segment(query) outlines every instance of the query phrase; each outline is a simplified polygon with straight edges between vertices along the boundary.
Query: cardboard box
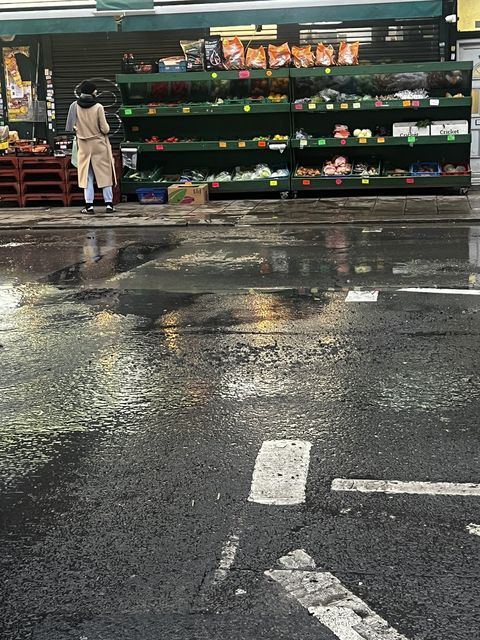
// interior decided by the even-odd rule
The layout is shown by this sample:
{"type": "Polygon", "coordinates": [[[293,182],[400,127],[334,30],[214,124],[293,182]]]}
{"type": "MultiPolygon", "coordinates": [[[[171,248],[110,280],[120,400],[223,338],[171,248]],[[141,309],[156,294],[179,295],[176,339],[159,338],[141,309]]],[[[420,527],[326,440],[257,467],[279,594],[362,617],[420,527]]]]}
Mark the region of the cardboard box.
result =
{"type": "Polygon", "coordinates": [[[199,184],[195,185],[189,184],[175,184],[168,187],[168,202],[171,204],[194,204],[199,205],[207,203],[209,199],[208,184],[199,184]]]}
{"type": "Polygon", "coordinates": [[[429,126],[425,127],[418,127],[416,122],[400,122],[396,123],[393,123],[392,132],[393,137],[425,136],[429,136],[431,132],[429,126]]]}
{"type": "Polygon", "coordinates": [[[431,124],[431,135],[452,135],[469,134],[469,124],[467,120],[446,120],[444,121],[433,121],[431,124]]]}

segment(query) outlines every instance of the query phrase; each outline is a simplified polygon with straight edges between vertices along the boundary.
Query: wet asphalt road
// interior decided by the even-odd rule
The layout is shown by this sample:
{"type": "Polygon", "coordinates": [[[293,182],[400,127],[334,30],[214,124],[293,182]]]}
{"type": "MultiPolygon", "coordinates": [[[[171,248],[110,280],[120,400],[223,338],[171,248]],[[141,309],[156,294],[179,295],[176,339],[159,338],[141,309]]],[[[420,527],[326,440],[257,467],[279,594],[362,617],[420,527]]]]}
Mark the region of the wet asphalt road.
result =
{"type": "Polygon", "coordinates": [[[398,292],[399,287],[476,288],[480,272],[480,228],[457,226],[369,229],[359,227],[250,229],[0,232],[0,483],[1,639],[6,640],[332,640],[336,637],[265,575],[286,552],[302,548],[409,640],[477,640],[480,636],[480,538],[467,532],[468,523],[480,523],[480,498],[470,497],[333,493],[329,486],[335,477],[457,482],[479,482],[480,334],[480,296],[398,292]],[[312,443],[305,504],[286,507],[248,502],[254,464],[263,441],[283,439],[302,439],[312,443]],[[239,537],[237,556],[221,581],[215,578],[224,542],[232,535],[239,537]],[[377,303],[346,303],[346,291],[355,287],[380,290],[377,303]]]}

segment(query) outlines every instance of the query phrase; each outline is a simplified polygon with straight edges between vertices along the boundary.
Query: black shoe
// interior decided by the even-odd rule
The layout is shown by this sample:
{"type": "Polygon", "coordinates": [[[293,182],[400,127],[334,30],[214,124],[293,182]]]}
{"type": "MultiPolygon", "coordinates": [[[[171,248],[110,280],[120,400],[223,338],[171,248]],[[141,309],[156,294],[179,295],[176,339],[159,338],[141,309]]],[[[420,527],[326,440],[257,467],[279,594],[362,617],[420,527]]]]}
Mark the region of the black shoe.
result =
{"type": "Polygon", "coordinates": [[[94,215],[94,209],[93,205],[86,205],[81,211],[82,214],[87,214],[94,215]]]}
{"type": "Polygon", "coordinates": [[[106,213],[115,213],[116,211],[115,206],[114,208],[113,204],[107,204],[105,209],[106,213]]]}

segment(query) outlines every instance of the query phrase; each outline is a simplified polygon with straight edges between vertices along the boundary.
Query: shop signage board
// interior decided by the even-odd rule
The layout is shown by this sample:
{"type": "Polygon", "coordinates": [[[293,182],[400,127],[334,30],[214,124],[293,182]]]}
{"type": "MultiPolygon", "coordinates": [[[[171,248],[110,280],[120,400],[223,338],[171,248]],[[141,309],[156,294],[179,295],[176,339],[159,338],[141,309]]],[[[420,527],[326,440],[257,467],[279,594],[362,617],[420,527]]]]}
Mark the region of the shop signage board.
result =
{"type": "Polygon", "coordinates": [[[458,0],[458,5],[457,9],[458,17],[458,22],[457,26],[459,32],[480,31],[480,4],[479,0],[458,0]]]}
{"type": "Polygon", "coordinates": [[[33,117],[33,89],[31,80],[21,76],[25,71],[24,67],[29,67],[30,47],[26,47],[2,48],[2,58],[4,67],[8,118],[10,122],[32,121],[33,117]]]}

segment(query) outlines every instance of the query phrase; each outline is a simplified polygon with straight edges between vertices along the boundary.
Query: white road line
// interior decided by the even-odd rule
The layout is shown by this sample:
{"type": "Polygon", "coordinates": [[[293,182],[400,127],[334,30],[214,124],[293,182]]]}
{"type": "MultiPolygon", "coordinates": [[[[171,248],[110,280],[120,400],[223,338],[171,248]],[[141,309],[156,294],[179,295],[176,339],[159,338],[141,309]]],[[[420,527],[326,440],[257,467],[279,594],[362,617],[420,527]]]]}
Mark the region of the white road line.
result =
{"type": "Polygon", "coordinates": [[[378,228],[380,227],[375,228],[367,227],[362,229],[362,233],[381,233],[383,230],[383,228],[378,228]]]}
{"type": "Polygon", "coordinates": [[[437,495],[464,496],[480,496],[480,484],[468,483],[426,482],[387,480],[353,479],[347,479],[337,478],[332,481],[331,487],[332,491],[373,493],[372,492],[392,494],[414,494],[437,495]]]}
{"type": "Polygon", "coordinates": [[[345,301],[348,302],[376,302],[378,298],[378,291],[358,291],[352,290],[348,292],[345,301]]]}
{"type": "Polygon", "coordinates": [[[440,294],[463,295],[472,295],[476,296],[480,295],[480,290],[468,289],[454,289],[426,288],[401,288],[396,291],[403,292],[419,293],[430,294],[440,294]]]}
{"type": "Polygon", "coordinates": [[[480,536],[480,525],[478,524],[470,523],[466,528],[469,533],[478,536],[480,536]]]}
{"type": "Polygon", "coordinates": [[[218,583],[224,580],[227,576],[230,569],[234,562],[239,545],[239,537],[236,535],[230,535],[223,545],[219,565],[214,574],[214,582],[218,583]]]}
{"type": "MultiPolygon", "coordinates": [[[[328,628],[341,640],[408,640],[392,627],[364,602],[349,590],[332,573],[304,570],[300,567],[294,567],[289,570],[268,570],[264,574],[276,581],[312,615],[322,624],[328,628]]],[[[315,564],[311,557],[311,563],[315,564]]]]}
{"type": "Polygon", "coordinates": [[[309,466],[311,443],[307,441],[291,440],[264,441],[255,461],[250,494],[248,500],[255,503],[274,505],[292,505],[305,502],[305,488],[309,466]]]}

